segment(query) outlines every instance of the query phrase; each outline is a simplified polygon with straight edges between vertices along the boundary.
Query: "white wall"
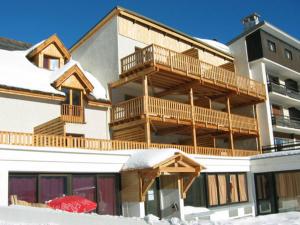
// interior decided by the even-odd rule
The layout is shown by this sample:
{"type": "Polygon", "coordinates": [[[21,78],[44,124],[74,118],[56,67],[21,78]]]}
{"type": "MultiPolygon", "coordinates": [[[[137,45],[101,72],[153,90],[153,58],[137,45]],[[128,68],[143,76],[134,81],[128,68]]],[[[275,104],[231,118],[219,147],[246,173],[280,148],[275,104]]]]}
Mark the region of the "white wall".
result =
{"type": "Polygon", "coordinates": [[[79,61],[84,68],[95,76],[103,86],[107,89],[107,84],[118,79],[118,52],[117,29],[117,17],[114,17],[108,22],[83,44],[74,51],[72,52],[72,56],[75,60],[79,61]]]}
{"type": "Polygon", "coordinates": [[[107,139],[110,139],[109,130],[108,131],[109,115],[108,110],[104,108],[103,109],[87,107],[85,109],[85,124],[82,124],[66,123],[65,129],[66,127],[66,133],[84,134],[85,138],[107,139]]]}
{"type": "Polygon", "coordinates": [[[8,203],[8,176],[9,172],[33,172],[38,173],[42,172],[57,173],[118,173],[129,157],[129,155],[125,153],[121,154],[113,154],[109,152],[104,152],[88,150],[73,149],[67,148],[63,149],[59,148],[32,147],[12,146],[7,146],[1,145],[0,150],[0,206],[6,206],[8,203]]]}
{"type": "MultiPolygon", "coordinates": [[[[266,87],[266,101],[257,105],[257,114],[261,138],[261,144],[262,146],[267,145],[273,145],[274,143],[273,131],[272,122],[271,116],[270,101],[267,89],[267,85],[266,87]]],[[[265,63],[258,61],[251,63],[250,67],[251,69],[251,74],[253,78],[254,79],[264,83],[265,84],[267,84],[266,69],[265,63]]]]}
{"type": "Polygon", "coordinates": [[[29,98],[23,97],[23,99],[18,97],[11,97],[7,95],[0,95],[0,123],[2,131],[23,132],[28,132],[32,133],[34,127],[41,124],[60,116],[60,104],[54,102],[46,101],[40,100],[42,101],[34,100],[33,98],[29,98]]]}

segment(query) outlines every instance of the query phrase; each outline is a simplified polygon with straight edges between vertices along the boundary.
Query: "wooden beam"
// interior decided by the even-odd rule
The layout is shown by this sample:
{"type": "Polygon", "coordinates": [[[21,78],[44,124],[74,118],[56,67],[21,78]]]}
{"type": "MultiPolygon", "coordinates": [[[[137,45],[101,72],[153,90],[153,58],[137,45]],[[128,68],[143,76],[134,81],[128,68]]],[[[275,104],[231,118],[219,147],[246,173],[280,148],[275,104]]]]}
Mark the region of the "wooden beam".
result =
{"type": "Polygon", "coordinates": [[[162,167],[161,169],[160,167],[160,172],[178,173],[193,173],[195,172],[195,168],[189,167],[190,168],[184,167],[162,167]]]}
{"type": "Polygon", "coordinates": [[[193,145],[196,153],[197,147],[197,137],[195,124],[194,107],[194,101],[193,92],[193,88],[190,88],[189,96],[191,108],[191,112],[192,124],[192,133],[193,145]]]}
{"type": "Polygon", "coordinates": [[[173,93],[180,90],[189,88],[197,84],[199,84],[199,80],[195,80],[197,81],[186,82],[188,83],[178,85],[169,89],[165,90],[155,94],[155,97],[162,97],[173,93]]]}
{"type": "Polygon", "coordinates": [[[230,98],[228,95],[226,98],[226,107],[228,115],[229,125],[229,148],[230,148],[232,152],[231,152],[233,155],[234,146],[233,135],[232,128],[231,113],[230,98]]]}
{"type": "Polygon", "coordinates": [[[186,181],[183,178],[183,185],[182,190],[183,188],[182,193],[182,198],[184,199],[186,198],[186,194],[188,190],[196,178],[199,174],[195,173],[197,174],[190,175],[186,181]]]}

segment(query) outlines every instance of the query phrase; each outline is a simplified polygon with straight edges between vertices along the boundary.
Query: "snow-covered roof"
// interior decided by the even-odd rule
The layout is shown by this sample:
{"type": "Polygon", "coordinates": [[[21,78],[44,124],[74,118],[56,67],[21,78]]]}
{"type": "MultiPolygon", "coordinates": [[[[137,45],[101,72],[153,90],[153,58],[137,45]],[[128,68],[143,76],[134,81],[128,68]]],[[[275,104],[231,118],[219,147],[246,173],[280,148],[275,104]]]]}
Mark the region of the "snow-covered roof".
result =
{"type": "Polygon", "coordinates": [[[106,90],[96,78],[90,73],[86,71],[81,67],[80,63],[76,61],[71,59],[68,63],[61,68],[55,71],[53,71],[38,67],[29,61],[26,56],[29,53],[36,47],[40,45],[43,41],[24,51],[14,51],[0,50],[0,86],[5,86],[29,90],[34,91],[38,91],[47,93],[64,95],[65,94],[57,90],[53,87],[51,85],[53,82],[55,80],[71,67],[76,64],[82,71],[88,80],[90,81],[94,88],[90,95],[94,96],[97,99],[102,99],[107,100],[106,90]]]}
{"type": "Polygon", "coordinates": [[[230,49],[228,46],[220,42],[214,40],[208,39],[204,39],[195,37],[195,39],[196,39],[205,43],[208,45],[213,47],[219,50],[228,54],[231,54],[230,49]]]}
{"type": "Polygon", "coordinates": [[[122,170],[128,170],[139,169],[150,168],[171,157],[175,155],[175,153],[181,152],[179,150],[170,148],[168,149],[149,149],[134,151],[132,151],[131,155],[127,161],[123,166],[122,170]]]}

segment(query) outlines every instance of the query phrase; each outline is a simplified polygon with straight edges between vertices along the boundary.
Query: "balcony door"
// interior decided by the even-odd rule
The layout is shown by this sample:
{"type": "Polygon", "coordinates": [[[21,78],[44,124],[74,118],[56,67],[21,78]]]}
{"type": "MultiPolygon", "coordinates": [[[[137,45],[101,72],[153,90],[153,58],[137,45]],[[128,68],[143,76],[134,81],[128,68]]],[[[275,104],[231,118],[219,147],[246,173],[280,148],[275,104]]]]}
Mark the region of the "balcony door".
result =
{"type": "Polygon", "coordinates": [[[63,87],[62,87],[61,91],[65,93],[66,97],[65,101],[62,105],[62,115],[64,120],[68,122],[83,123],[84,121],[83,101],[83,94],[82,90],[78,89],[63,87]]]}

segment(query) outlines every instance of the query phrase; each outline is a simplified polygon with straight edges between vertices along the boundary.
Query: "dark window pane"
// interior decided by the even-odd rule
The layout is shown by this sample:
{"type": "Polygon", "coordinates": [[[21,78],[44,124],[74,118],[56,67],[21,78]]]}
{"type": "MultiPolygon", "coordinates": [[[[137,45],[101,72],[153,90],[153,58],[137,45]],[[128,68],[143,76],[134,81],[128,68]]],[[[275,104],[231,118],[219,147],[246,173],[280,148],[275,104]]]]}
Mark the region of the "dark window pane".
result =
{"type": "Polygon", "coordinates": [[[94,202],[96,202],[96,190],[95,177],[93,176],[73,176],[72,183],[72,189],[73,195],[80,196],[88,199],[94,202]]]}
{"type": "Polygon", "coordinates": [[[198,177],[197,177],[189,189],[187,193],[186,199],[184,200],[184,204],[188,206],[202,207],[206,207],[206,200],[205,195],[206,197],[205,184],[205,178],[204,174],[202,174],[198,177]]]}
{"type": "Polygon", "coordinates": [[[62,197],[62,196],[67,194],[67,181],[66,177],[56,176],[48,176],[50,177],[43,176],[40,180],[40,202],[43,203],[46,201],[51,200],[58,197],[62,197]]]}
{"type": "Polygon", "coordinates": [[[81,104],[81,91],[73,89],[72,91],[73,99],[73,105],[75,105],[80,106],[81,104]]]}
{"type": "Polygon", "coordinates": [[[268,47],[270,51],[275,52],[276,52],[276,44],[273,42],[269,40],[268,41],[268,47]]]}
{"type": "Polygon", "coordinates": [[[17,197],[19,200],[28,201],[26,202],[36,203],[37,201],[37,177],[33,176],[11,176],[9,179],[9,197],[12,195],[17,195],[17,197]]]}
{"type": "Polygon", "coordinates": [[[64,102],[64,104],[70,104],[70,89],[66,88],[62,88],[61,91],[65,93],[66,98],[64,102]]]}
{"type": "Polygon", "coordinates": [[[116,213],[116,184],[115,177],[111,176],[107,176],[102,177],[98,177],[97,179],[98,197],[98,213],[101,214],[106,214],[115,215],[116,213]]]}

